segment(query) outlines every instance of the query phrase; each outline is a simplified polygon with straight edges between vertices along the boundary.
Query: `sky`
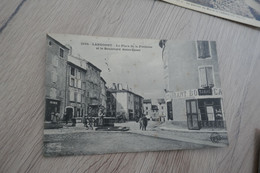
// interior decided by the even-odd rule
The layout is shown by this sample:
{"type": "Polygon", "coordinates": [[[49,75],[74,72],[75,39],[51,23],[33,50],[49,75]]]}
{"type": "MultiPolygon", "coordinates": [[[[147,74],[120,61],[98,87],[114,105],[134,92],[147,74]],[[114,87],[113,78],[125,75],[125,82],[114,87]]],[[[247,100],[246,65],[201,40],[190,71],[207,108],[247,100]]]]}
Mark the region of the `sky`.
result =
{"type": "Polygon", "coordinates": [[[72,55],[87,60],[102,70],[101,75],[107,83],[108,88],[114,83],[121,83],[126,89],[126,84],[134,92],[142,96],[146,99],[151,98],[151,99],[164,98],[163,64],[162,59],[162,50],[159,46],[159,40],[129,39],[121,38],[103,37],[56,34],[48,34],[53,38],[65,45],[70,45],[72,48],[72,55]],[[108,47],[111,50],[103,50],[108,47]],[[132,51],[133,47],[136,51],[132,51]],[[121,50],[114,50],[119,49],[121,50]],[[122,50],[127,49],[129,50],[122,50]]]}

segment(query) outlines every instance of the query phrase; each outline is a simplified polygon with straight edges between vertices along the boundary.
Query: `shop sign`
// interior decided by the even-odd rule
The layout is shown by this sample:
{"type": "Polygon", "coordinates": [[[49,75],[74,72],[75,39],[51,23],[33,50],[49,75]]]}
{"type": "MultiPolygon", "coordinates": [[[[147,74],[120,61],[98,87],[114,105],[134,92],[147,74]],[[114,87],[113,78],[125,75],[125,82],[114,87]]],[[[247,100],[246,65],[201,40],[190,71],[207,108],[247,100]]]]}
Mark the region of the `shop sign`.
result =
{"type": "Polygon", "coordinates": [[[57,105],[59,103],[55,101],[50,101],[50,105],[51,104],[57,105]]]}
{"type": "Polygon", "coordinates": [[[220,96],[222,95],[222,91],[221,88],[215,88],[211,89],[211,91],[207,91],[204,89],[203,89],[204,91],[199,91],[202,89],[191,89],[177,92],[173,92],[172,94],[172,98],[176,99],[180,98],[184,98],[195,97],[207,95],[216,96],[220,96]]]}
{"type": "Polygon", "coordinates": [[[206,89],[198,89],[198,94],[201,95],[212,95],[212,89],[210,88],[206,89]]]}

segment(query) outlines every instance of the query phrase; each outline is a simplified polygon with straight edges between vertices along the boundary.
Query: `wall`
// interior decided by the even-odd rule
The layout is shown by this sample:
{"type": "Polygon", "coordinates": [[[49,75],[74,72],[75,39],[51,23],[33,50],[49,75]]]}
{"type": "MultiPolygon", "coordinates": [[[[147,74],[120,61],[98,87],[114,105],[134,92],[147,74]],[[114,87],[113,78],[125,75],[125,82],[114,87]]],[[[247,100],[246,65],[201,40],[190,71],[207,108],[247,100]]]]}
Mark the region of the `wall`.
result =
{"type": "MultiPolygon", "coordinates": [[[[199,72],[198,68],[201,66],[209,65],[213,66],[214,76],[214,84],[215,84],[214,88],[220,88],[220,79],[218,65],[218,60],[216,52],[216,46],[215,42],[210,42],[210,46],[211,58],[207,59],[198,59],[197,56],[198,53],[197,48],[197,43],[189,41],[167,41],[163,55],[164,64],[165,72],[168,72],[168,78],[166,78],[166,83],[168,83],[168,86],[166,86],[166,90],[170,93],[172,97],[173,113],[173,121],[187,121],[186,110],[186,102],[187,98],[186,97],[175,99],[173,99],[174,93],[179,92],[185,91],[191,89],[196,89],[200,88],[199,72]]],[[[189,99],[198,98],[198,96],[189,96],[189,99]]]]}
{"type": "Polygon", "coordinates": [[[66,68],[68,53],[69,53],[68,49],[59,43],[55,41],[49,37],[47,37],[46,48],[47,46],[46,57],[46,69],[45,74],[46,72],[45,83],[46,88],[45,97],[48,99],[52,99],[59,100],[60,102],[60,108],[59,112],[62,113],[65,107],[65,97],[66,72],[66,68]],[[60,49],[61,47],[64,51],[63,57],[64,58],[60,57],[60,49]],[[50,43],[51,45],[48,44],[50,43]]]}

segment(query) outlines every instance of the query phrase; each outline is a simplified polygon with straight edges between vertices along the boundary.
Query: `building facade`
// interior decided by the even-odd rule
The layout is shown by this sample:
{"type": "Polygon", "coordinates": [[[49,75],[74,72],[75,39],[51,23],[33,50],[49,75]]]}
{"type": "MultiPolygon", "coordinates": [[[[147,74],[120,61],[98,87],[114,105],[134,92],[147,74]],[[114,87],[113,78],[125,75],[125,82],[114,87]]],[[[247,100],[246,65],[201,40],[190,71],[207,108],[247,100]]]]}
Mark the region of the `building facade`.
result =
{"type": "Polygon", "coordinates": [[[119,85],[114,85],[114,87],[107,90],[107,115],[115,117],[123,115],[126,119],[126,120],[133,121],[137,119],[143,115],[143,97],[133,92],[126,89],[125,89],[119,85]]]}
{"type": "Polygon", "coordinates": [[[167,109],[165,99],[161,98],[163,99],[157,99],[157,104],[158,102],[157,107],[158,105],[158,111],[159,117],[164,118],[165,117],[166,119],[167,109]]]}
{"type": "MultiPolygon", "coordinates": [[[[103,108],[107,108],[106,104],[107,102],[107,97],[106,93],[107,87],[106,86],[106,82],[101,76],[101,84],[100,82],[101,90],[100,101],[101,105],[103,108]]],[[[106,109],[104,109],[105,113],[106,115],[106,109]]]]}
{"type": "Polygon", "coordinates": [[[192,42],[187,42],[183,41],[179,42],[167,41],[164,48],[163,54],[165,89],[165,96],[167,111],[167,119],[172,120],[176,124],[184,126],[191,130],[206,128],[225,128],[225,120],[222,101],[222,95],[219,72],[218,61],[215,42],[202,41],[192,42]]]}
{"type": "Polygon", "coordinates": [[[150,117],[152,113],[151,111],[152,107],[152,103],[151,99],[144,99],[143,102],[143,107],[144,113],[147,118],[151,118],[150,117]]]}
{"type": "Polygon", "coordinates": [[[57,41],[48,36],[47,39],[47,51],[48,49],[46,56],[46,75],[45,84],[46,92],[45,90],[46,99],[45,120],[47,121],[51,121],[52,119],[52,115],[59,113],[59,114],[63,113],[64,109],[66,105],[65,101],[66,99],[66,72],[68,56],[69,52],[69,48],[68,48],[57,41]]]}
{"type": "Polygon", "coordinates": [[[72,48],[68,45],[66,46],[57,41],[49,36],[47,36],[47,46],[46,69],[46,106],[45,121],[52,121],[52,114],[59,113],[62,120],[64,113],[71,119],[73,118],[80,119],[85,115],[97,116],[98,110],[102,105],[105,110],[106,108],[106,83],[104,79],[100,77],[101,70],[91,63],[86,60],[76,57],[72,55],[72,48]]]}

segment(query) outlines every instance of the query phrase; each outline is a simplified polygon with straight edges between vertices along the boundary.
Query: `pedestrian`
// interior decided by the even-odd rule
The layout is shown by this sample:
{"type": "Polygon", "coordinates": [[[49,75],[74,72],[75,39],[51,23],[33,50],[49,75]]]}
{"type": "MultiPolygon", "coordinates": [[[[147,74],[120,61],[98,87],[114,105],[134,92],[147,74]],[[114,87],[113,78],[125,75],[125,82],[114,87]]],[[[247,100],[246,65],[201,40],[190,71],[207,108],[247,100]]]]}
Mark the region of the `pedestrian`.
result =
{"type": "Polygon", "coordinates": [[[56,121],[59,122],[60,118],[60,114],[58,112],[54,115],[56,116],[56,121]]]}

